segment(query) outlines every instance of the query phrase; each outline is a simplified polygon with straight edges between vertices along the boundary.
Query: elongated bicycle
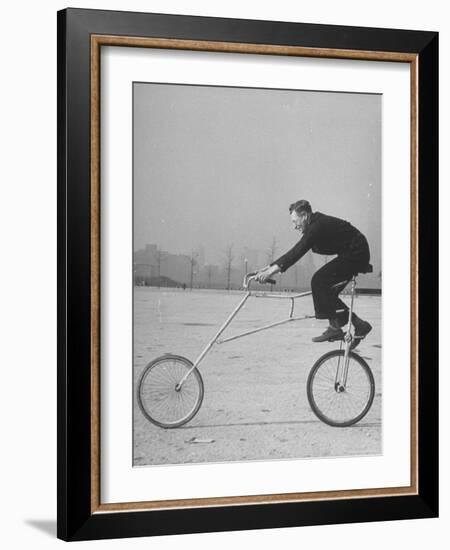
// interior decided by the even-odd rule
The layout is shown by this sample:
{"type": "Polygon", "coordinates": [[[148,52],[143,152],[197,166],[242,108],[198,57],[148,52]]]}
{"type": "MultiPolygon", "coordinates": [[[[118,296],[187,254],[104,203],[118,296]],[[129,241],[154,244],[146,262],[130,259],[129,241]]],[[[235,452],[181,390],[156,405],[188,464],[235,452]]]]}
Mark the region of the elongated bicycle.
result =
{"type": "MultiPolygon", "coordinates": [[[[144,369],[138,384],[137,399],[141,411],[150,422],[162,428],[177,428],[189,422],[199,411],[204,397],[204,385],[198,366],[214,345],[219,345],[266,330],[289,323],[314,318],[312,315],[295,316],[295,305],[297,300],[311,295],[311,291],[291,295],[251,290],[251,282],[256,278],[256,273],[249,273],[244,279],[243,286],[245,293],[236,307],[206,346],[194,363],[182,356],[166,354],[151,361],[144,369]],[[258,327],[226,338],[220,338],[250,297],[265,299],[286,300],[289,304],[289,313],[285,319],[258,327]]],[[[319,419],[329,425],[337,427],[347,427],[359,422],[368,412],[373,402],[375,391],[374,377],[369,366],[363,358],[352,351],[361,341],[355,336],[350,319],[352,315],[356,282],[356,277],[336,284],[339,293],[351,282],[351,298],[349,312],[349,320],[339,349],[331,351],[321,356],[312,367],[307,380],[307,397],[312,410],[319,419]]],[[[267,283],[276,283],[272,279],[267,283]]]]}

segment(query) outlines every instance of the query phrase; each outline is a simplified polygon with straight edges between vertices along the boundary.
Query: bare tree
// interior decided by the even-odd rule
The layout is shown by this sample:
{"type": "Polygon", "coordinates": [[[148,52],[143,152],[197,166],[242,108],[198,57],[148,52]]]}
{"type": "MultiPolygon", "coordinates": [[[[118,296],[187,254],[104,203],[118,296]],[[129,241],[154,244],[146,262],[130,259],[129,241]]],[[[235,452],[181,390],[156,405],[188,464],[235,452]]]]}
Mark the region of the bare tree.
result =
{"type": "Polygon", "coordinates": [[[158,248],[156,255],[156,260],[157,266],[156,264],[157,270],[157,275],[158,289],[161,285],[161,266],[162,262],[166,259],[166,256],[164,252],[159,249],[158,248]]]}
{"type": "MultiPolygon", "coordinates": [[[[277,241],[275,237],[273,237],[272,242],[270,246],[267,251],[267,259],[269,264],[271,264],[275,259],[277,248],[277,241]]],[[[281,286],[281,274],[280,276],[280,288],[281,286]]],[[[272,287],[272,282],[271,285],[272,287]]]]}
{"type": "Polygon", "coordinates": [[[225,259],[226,261],[225,266],[227,278],[227,283],[226,287],[229,291],[231,287],[231,277],[232,263],[234,258],[233,251],[233,244],[231,244],[226,247],[225,254],[225,259]]]}
{"type": "Polygon", "coordinates": [[[244,258],[244,278],[245,282],[247,280],[247,276],[249,272],[248,258],[244,258]]]}
{"type": "Polygon", "coordinates": [[[211,288],[211,281],[213,273],[213,267],[210,265],[208,265],[207,268],[208,286],[208,288],[211,288]]]}
{"type": "Polygon", "coordinates": [[[267,250],[267,255],[266,253],[267,260],[269,264],[273,262],[274,261],[277,249],[277,241],[275,237],[273,237],[270,247],[267,250]]]}
{"type": "Polygon", "coordinates": [[[191,254],[191,255],[189,259],[190,267],[190,287],[191,291],[193,287],[194,273],[194,269],[197,264],[198,254],[198,253],[193,250],[192,249],[191,254]]]}

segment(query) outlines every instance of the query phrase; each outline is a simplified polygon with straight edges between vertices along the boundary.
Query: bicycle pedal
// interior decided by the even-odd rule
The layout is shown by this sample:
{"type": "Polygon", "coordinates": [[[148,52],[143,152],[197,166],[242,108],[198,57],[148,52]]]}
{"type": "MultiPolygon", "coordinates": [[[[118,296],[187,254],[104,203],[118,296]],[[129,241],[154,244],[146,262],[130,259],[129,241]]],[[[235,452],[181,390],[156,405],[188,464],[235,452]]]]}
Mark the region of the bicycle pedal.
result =
{"type": "Polygon", "coordinates": [[[333,337],[328,339],[328,342],[330,342],[343,341],[344,339],[344,337],[343,336],[339,336],[337,337],[333,337]]]}

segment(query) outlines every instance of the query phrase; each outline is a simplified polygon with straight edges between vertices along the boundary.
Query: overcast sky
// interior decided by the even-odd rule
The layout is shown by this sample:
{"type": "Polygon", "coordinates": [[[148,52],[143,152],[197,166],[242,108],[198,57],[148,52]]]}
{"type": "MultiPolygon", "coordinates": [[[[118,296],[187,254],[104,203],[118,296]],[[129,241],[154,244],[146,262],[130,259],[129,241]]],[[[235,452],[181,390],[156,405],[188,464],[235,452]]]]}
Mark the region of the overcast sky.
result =
{"type": "Polygon", "coordinates": [[[364,94],[213,87],[164,84],[134,83],[134,250],[152,242],[168,252],[190,254],[191,250],[203,244],[206,262],[223,264],[225,248],[232,243],[237,253],[245,246],[262,250],[269,248],[274,236],[278,244],[277,256],[297,242],[298,234],[292,229],[288,211],[289,204],[300,199],[309,199],[314,210],[345,219],[360,229],[368,237],[375,273],[381,269],[381,95],[364,94]]]}

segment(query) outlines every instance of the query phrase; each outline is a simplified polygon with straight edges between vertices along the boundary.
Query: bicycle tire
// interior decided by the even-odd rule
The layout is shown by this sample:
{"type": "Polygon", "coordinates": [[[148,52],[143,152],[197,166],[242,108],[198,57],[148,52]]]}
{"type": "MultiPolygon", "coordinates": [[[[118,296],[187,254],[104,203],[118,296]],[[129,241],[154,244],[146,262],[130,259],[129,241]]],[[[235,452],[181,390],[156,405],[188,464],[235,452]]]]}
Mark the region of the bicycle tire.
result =
{"type": "Polygon", "coordinates": [[[334,361],[335,368],[339,368],[339,360],[344,358],[345,350],[333,350],[320,357],[313,366],[308,376],[307,385],[307,395],[310,406],[314,413],[320,420],[329,425],[335,427],[347,427],[356,424],[367,414],[371,407],[375,396],[375,383],[372,371],[364,359],[356,353],[349,352],[349,362],[347,385],[346,389],[342,392],[338,392],[335,386],[335,374],[332,370],[333,368],[329,363],[334,361]],[[322,396],[319,400],[319,374],[322,369],[322,377],[327,380],[321,383],[325,384],[329,382],[330,386],[324,391],[336,404],[339,399],[342,401],[340,407],[349,409],[349,400],[348,396],[353,392],[358,389],[356,383],[357,366],[363,375],[364,387],[363,396],[361,400],[361,404],[355,414],[352,413],[346,416],[341,413],[341,417],[336,413],[333,417],[329,411],[324,411],[324,405],[322,396]],[[324,367],[328,362],[328,372],[324,367]],[[335,364],[336,359],[338,360],[338,365],[335,364]],[[347,398],[347,402],[343,401],[347,398]],[[349,387],[352,388],[349,392],[349,387]]]}
{"type": "Polygon", "coordinates": [[[140,409],[144,416],[152,423],[163,428],[177,428],[189,422],[197,413],[202,403],[204,395],[204,386],[202,378],[197,368],[193,369],[180,390],[176,390],[176,385],[194,364],[188,359],[179,355],[166,354],[151,361],[144,369],[139,380],[137,392],[137,398],[140,409]]]}

